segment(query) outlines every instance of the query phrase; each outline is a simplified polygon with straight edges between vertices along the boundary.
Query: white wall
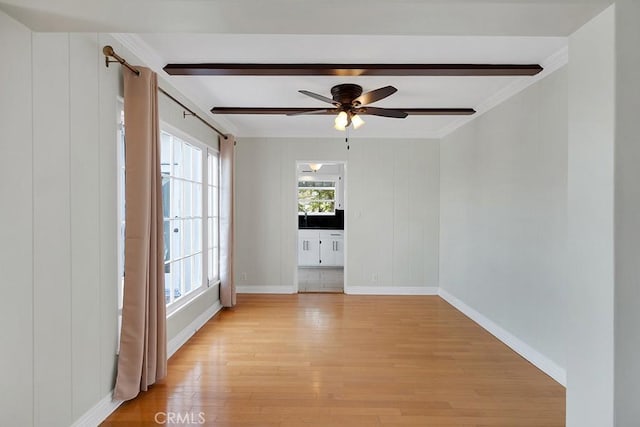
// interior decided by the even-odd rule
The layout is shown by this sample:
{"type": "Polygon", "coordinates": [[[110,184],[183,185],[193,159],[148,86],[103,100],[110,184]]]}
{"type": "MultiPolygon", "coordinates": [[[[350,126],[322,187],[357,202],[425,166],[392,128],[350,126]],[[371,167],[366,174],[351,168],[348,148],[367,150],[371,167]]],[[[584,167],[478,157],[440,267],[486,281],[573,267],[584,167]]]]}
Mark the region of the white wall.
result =
{"type": "MultiPolygon", "coordinates": [[[[0,117],[2,166],[0,184],[2,207],[0,211],[0,279],[5,296],[0,304],[3,346],[0,356],[0,425],[22,425],[68,426],[108,395],[114,386],[117,337],[116,176],[116,148],[117,98],[120,93],[120,67],[105,68],[101,47],[110,43],[126,57],[128,53],[109,37],[97,34],[35,33],[0,12],[0,47],[7,56],[0,64],[0,117]]],[[[170,339],[180,332],[179,325],[187,325],[219,300],[217,287],[213,287],[169,320],[170,339]]],[[[176,122],[180,109],[163,101],[160,106],[160,117],[213,145],[218,138],[196,120],[176,122]]]]}
{"type": "Polygon", "coordinates": [[[613,156],[615,131],[614,124],[615,82],[614,11],[611,7],[570,37],[569,90],[568,211],[569,267],[569,304],[568,309],[569,327],[566,336],[568,374],[567,383],[567,423],[568,427],[613,426],[613,304],[614,285],[613,208],[614,175],[613,156]]]}
{"type": "Polygon", "coordinates": [[[640,216],[640,84],[638,80],[640,61],[640,51],[637,46],[640,41],[640,5],[638,1],[622,0],[615,3],[616,32],[615,37],[616,64],[615,183],[615,375],[615,426],[633,426],[640,420],[640,406],[637,401],[640,394],[640,309],[640,216]]]}
{"type": "Polygon", "coordinates": [[[566,278],[567,118],[567,69],[562,68],[441,140],[440,287],[539,353],[550,371],[557,373],[561,382],[566,362],[566,309],[567,299],[566,278]]]}
{"type": "Polygon", "coordinates": [[[239,139],[236,149],[236,279],[240,290],[292,292],[296,289],[295,276],[297,261],[296,160],[346,161],[346,292],[381,292],[392,287],[398,292],[423,293],[438,285],[439,141],[416,140],[351,139],[351,149],[347,151],[343,139],[338,137],[334,139],[239,139]]]}
{"type": "Polygon", "coordinates": [[[3,161],[0,170],[0,229],[0,287],[6,296],[0,299],[1,343],[0,364],[0,424],[33,425],[33,294],[33,202],[32,198],[33,174],[33,154],[31,86],[30,72],[31,68],[31,32],[0,12],[0,48],[11,60],[0,61],[0,128],[2,132],[0,139],[0,151],[3,161]]]}

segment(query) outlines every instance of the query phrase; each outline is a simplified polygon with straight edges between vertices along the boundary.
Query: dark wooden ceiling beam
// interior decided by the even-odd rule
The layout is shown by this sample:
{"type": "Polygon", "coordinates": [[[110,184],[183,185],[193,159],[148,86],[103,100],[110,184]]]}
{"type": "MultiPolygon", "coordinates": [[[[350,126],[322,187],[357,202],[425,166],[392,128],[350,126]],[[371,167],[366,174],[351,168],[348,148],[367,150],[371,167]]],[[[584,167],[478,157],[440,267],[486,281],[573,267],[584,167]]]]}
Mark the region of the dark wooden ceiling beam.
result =
{"type": "MultiPolygon", "coordinates": [[[[297,114],[320,110],[316,108],[281,108],[259,107],[215,107],[210,110],[214,114],[227,114],[276,115],[297,114]]],[[[476,112],[473,108],[391,108],[394,110],[404,111],[410,115],[470,115],[476,112]]],[[[316,114],[323,115],[334,115],[335,111],[327,110],[316,114]]]]}
{"type": "Polygon", "coordinates": [[[401,109],[397,109],[403,111],[410,115],[471,115],[477,112],[472,108],[413,108],[401,109]]]}
{"type": "Polygon", "coordinates": [[[203,64],[169,64],[164,67],[165,72],[171,75],[216,76],[345,76],[349,77],[360,76],[530,76],[538,74],[544,69],[538,64],[286,64],[216,63],[205,63],[203,64]]]}

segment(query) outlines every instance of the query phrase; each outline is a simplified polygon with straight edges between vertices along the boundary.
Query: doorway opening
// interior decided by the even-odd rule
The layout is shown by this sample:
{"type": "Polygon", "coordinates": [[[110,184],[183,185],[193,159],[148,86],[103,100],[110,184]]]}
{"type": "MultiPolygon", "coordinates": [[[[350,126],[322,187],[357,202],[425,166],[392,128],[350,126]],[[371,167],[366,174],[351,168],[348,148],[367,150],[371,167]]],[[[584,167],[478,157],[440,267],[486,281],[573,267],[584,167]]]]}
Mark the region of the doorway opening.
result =
{"type": "Polygon", "coordinates": [[[298,292],[319,292],[340,293],[344,292],[345,264],[345,162],[311,161],[298,161],[296,164],[297,194],[297,278],[298,292]]]}

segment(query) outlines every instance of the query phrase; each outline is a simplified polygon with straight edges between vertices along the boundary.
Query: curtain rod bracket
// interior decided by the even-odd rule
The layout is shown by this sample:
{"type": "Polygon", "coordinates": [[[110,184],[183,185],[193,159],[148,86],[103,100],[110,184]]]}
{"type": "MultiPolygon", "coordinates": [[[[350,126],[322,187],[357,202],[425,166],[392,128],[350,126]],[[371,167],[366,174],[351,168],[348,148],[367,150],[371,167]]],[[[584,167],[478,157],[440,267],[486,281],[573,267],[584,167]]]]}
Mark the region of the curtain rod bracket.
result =
{"type": "Polygon", "coordinates": [[[187,116],[196,116],[195,113],[189,112],[188,112],[185,110],[183,110],[183,119],[186,119],[187,116]]]}

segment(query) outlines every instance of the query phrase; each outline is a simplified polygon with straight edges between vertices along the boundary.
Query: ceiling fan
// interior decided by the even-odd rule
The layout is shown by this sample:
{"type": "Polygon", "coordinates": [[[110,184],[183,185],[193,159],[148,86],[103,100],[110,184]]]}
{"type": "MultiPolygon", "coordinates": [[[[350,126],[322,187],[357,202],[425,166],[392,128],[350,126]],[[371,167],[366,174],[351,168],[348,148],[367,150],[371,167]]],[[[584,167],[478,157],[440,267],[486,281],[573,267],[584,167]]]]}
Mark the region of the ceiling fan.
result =
{"type": "Polygon", "coordinates": [[[338,130],[345,130],[348,126],[353,125],[354,129],[358,129],[364,122],[359,115],[373,115],[392,118],[405,118],[409,115],[401,110],[366,106],[383,99],[397,92],[396,88],[392,86],[386,86],[363,94],[363,90],[361,86],[354,84],[339,84],[331,88],[332,99],[306,90],[300,90],[299,92],[315,99],[332,104],[335,108],[311,110],[304,112],[296,112],[287,114],[292,116],[299,115],[330,113],[336,113],[338,114],[335,120],[335,128],[338,130]]]}
{"type": "Polygon", "coordinates": [[[474,114],[475,110],[471,108],[387,108],[373,107],[368,105],[386,98],[398,91],[394,86],[386,86],[364,93],[361,86],[354,84],[340,84],[331,88],[331,98],[309,91],[301,90],[299,92],[315,99],[331,104],[333,108],[319,108],[315,109],[305,108],[272,108],[264,107],[254,108],[232,107],[215,107],[210,110],[214,114],[284,114],[289,116],[308,115],[330,115],[337,114],[334,123],[334,127],[339,130],[344,130],[351,125],[357,130],[364,122],[360,115],[372,115],[384,117],[404,119],[409,115],[467,115],[474,114]]]}

